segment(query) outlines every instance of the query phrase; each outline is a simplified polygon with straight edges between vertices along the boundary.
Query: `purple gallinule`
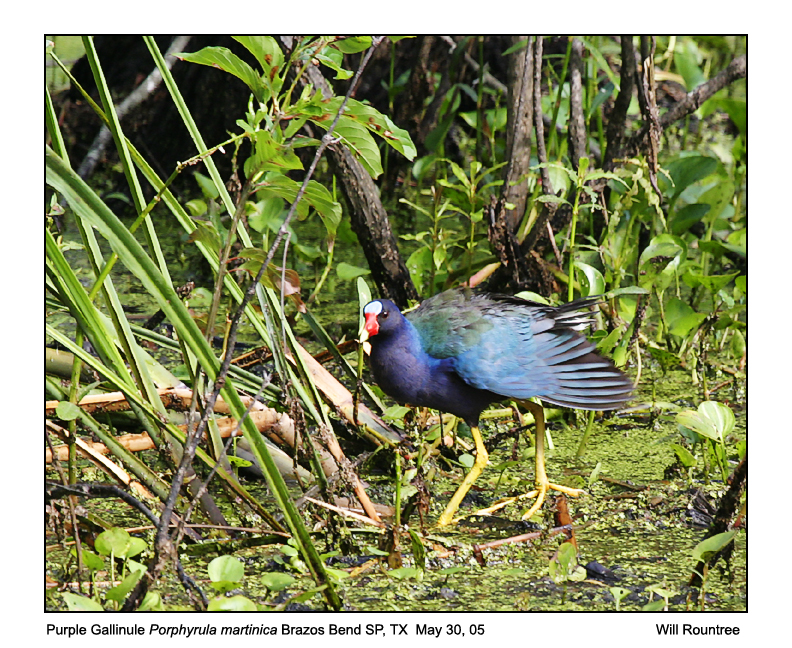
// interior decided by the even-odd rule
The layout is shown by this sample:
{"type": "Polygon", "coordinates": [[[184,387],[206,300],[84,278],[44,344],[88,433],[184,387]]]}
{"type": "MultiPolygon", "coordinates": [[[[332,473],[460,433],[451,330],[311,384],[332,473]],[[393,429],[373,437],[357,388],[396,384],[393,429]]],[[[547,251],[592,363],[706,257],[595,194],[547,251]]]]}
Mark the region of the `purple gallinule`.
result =
{"type": "Polygon", "coordinates": [[[633,387],[629,378],[596,352],[594,345],[576,331],[586,327],[592,319],[588,310],[599,298],[581,299],[556,308],[510,296],[476,293],[468,289],[457,289],[444,292],[426,301],[405,317],[396,305],[385,299],[371,301],[364,308],[365,323],[360,342],[371,341],[370,364],[373,377],[384,392],[399,402],[432,408],[461,417],[470,426],[476,447],[476,461],[438,520],[438,526],[450,525],[463,498],[483,470],[488,458],[478,427],[480,414],[491,403],[508,399],[520,400],[534,415],[536,422],[536,491],[528,494],[537,499],[523,518],[529,518],[540,508],[549,488],[578,496],[582,491],[550,483],[544,468],[544,417],[542,407],[526,400],[533,397],[561,406],[589,410],[611,410],[621,408],[629,398],[633,387]]]}

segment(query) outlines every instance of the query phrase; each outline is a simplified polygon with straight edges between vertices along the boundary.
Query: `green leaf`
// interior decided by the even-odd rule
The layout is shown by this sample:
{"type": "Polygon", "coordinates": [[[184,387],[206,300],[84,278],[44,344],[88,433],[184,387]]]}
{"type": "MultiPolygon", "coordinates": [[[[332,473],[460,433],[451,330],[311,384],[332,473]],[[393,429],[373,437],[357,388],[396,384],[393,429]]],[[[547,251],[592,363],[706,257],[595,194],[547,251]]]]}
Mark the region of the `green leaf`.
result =
{"type": "Polygon", "coordinates": [[[716,553],[732,542],[737,534],[737,530],[732,530],[715,535],[700,542],[693,550],[693,559],[696,561],[707,561],[716,553]]]}
{"type": "Polygon", "coordinates": [[[330,50],[325,50],[327,54],[316,54],[313,58],[336,72],[336,76],[334,78],[337,80],[342,80],[347,79],[353,76],[352,72],[341,67],[341,63],[334,60],[334,54],[341,56],[341,52],[330,50]]]}
{"type": "MultiPolygon", "coordinates": [[[[311,180],[308,185],[301,201],[297,206],[297,213],[302,219],[307,216],[309,207],[313,207],[319,215],[330,235],[334,236],[341,219],[341,207],[339,203],[335,202],[327,189],[317,182],[311,180]]],[[[259,192],[263,195],[273,195],[278,196],[290,203],[294,201],[299,190],[300,185],[295,181],[279,173],[270,172],[260,184],[259,192]]]]}
{"type": "Polygon", "coordinates": [[[588,264],[576,260],[573,265],[580,270],[585,277],[588,284],[588,291],[586,296],[599,295],[603,293],[605,289],[605,279],[598,269],[588,264]]]}
{"type": "Polygon", "coordinates": [[[661,599],[656,599],[648,603],[641,608],[643,612],[644,611],[650,612],[653,611],[659,611],[664,609],[666,605],[665,599],[659,598],[661,599]]]}
{"type": "Polygon", "coordinates": [[[372,43],[372,38],[369,36],[356,36],[340,39],[336,41],[331,45],[343,53],[347,54],[351,54],[363,51],[369,48],[372,43]]]}
{"type": "Polygon", "coordinates": [[[218,596],[209,601],[208,611],[224,611],[247,612],[257,612],[258,609],[254,602],[242,595],[237,595],[230,597],[218,596]]]}
{"type": "Polygon", "coordinates": [[[279,572],[269,572],[261,574],[261,583],[269,590],[275,592],[280,591],[290,586],[296,581],[291,575],[279,572]]]}
{"type": "Polygon", "coordinates": [[[704,276],[691,272],[684,273],[684,281],[691,287],[704,286],[712,295],[716,294],[738,276],[739,272],[723,275],[704,276]]]}
{"type": "Polygon", "coordinates": [[[265,130],[259,130],[252,139],[254,150],[253,154],[245,161],[244,170],[246,176],[250,177],[259,171],[278,171],[285,172],[298,169],[303,169],[303,165],[299,158],[289,146],[276,142],[271,133],[265,130]]]}
{"type": "Polygon", "coordinates": [[[344,262],[340,262],[336,268],[336,271],[339,278],[343,280],[352,280],[371,273],[370,269],[354,266],[344,262]]]}
{"type": "Polygon", "coordinates": [[[69,611],[80,612],[99,612],[104,611],[101,605],[93,599],[80,595],[64,592],[61,595],[66,603],[69,611]]]}
{"type": "Polygon", "coordinates": [[[697,461],[693,454],[683,446],[676,444],[671,444],[671,446],[674,450],[681,464],[686,468],[691,468],[697,466],[697,461]]]}
{"type": "Polygon", "coordinates": [[[376,143],[367,128],[356,121],[343,115],[338,121],[333,132],[334,136],[342,138],[343,143],[348,147],[372,177],[376,179],[382,172],[381,159],[379,149],[376,143]]]}
{"type": "Polygon", "coordinates": [[[707,79],[698,64],[697,59],[697,49],[692,40],[688,40],[681,46],[676,48],[674,55],[674,63],[680,75],[684,78],[686,89],[690,92],[707,79]]]}
{"type": "Polygon", "coordinates": [[[95,544],[95,548],[98,553],[105,556],[115,555],[117,557],[124,557],[126,553],[131,547],[131,537],[126,530],[118,527],[113,527],[99,534],[96,539],[95,544]]]}
{"type": "Polygon", "coordinates": [[[733,430],[735,425],[735,419],[731,408],[715,401],[704,401],[699,406],[697,411],[688,410],[678,413],[676,417],[677,423],[684,426],[697,433],[714,441],[723,442],[723,438],[733,430]]]}
{"type": "Polygon", "coordinates": [[[215,582],[222,581],[240,582],[244,575],[244,564],[236,557],[227,555],[223,555],[216,558],[211,561],[207,568],[210,579],[215,582]]]}
{"type": "Polygon", "coordinates": [[[712,223],[720,216],[723,211],[725,206],[730,203],[734,196],[735,190],[734,184],[730,178],[721,176],[716,184],[699,197],[698,203],[710,205],[711,209],[707,212],[706,219],[707,224],[712,223]]]}
{"type": "Polygon", "coordinates": [[[75,420],[80,414],[80,408],[75,404],[68,401],[60,401],[56,407],[56,413],[59,419],[66,421],[75,420]]]}
{"type": "Polygon", "coordinates": [[[389,576],[401,580],[414,578],[418,578],[422,576],[422,570],[412,567],[402,567],[394,569],[385,572],[389,576]]]}
{"type": "Polygon", "coordinates": [[[674,212],[673,218],[670,223],[671,230],[674,235],[680,236],[686,232],[691,227],[702,220],[712,207],[707,204],[694,203],[686,206],[674,212]]]}
{"type": "Polygon", "coordinates": [[[110,601],[114,601],[119,603],[123,602],[131,591],[136,585],[144,573],[144,571],[136,570],[128,574],[120,584],[108,590],[105,595],[105,598],[110,601]]]}
{"type": "MultiPolygon", "coordinates": [[[[343,117],[356,122],[371,132],[381,137],[384,141],[411,161],[416,157],[417,150],[408,132],[396,126],[388,116],[384,115],[371,106],[350,98],[347,103],[343,117]]],[[[335,97],[326,104],[327,113],[334,116],[338,110],[343,100],[341,97],[335,97]]]]}
{"type": "Polygon", "coordinates": [[[707,317],[706,313],[696,313],[689,305],[673,296],[665,307],[666,319],[671,334],[683,337],[687,336],[689,332],[697,328],[707,317]]]}
{"type": "Polygon", "coordinates": [[[194,53],[180,53],[175,55],[179,59],[224,70],[243,81],[250,89],[258,101],[263,103],[265,99],[265,87],[259,75],[246,63],[226,48],[211,46],[194,53]]]}
{"type": "Polygon", "coordinates": [[[274,38],[267,36],[233,36],[233,38],[251,52],[262,67],[266,77],[271,79],[282,70],[284,60],[284,56],[277,42],[274,38]]]}
{"type": "MultiPolygon", "coordinates": [[[[700,155],[690,155],[678,158],[668,165],[668,171],[674,183],[674,190],[672,195],[672,199],[676,199],[686,188],[708,176],[715,171],[718,165],[717,160],[711,157],[700,155]]],[[[663,175],[659,178],[667,184],[663,175]]]]}

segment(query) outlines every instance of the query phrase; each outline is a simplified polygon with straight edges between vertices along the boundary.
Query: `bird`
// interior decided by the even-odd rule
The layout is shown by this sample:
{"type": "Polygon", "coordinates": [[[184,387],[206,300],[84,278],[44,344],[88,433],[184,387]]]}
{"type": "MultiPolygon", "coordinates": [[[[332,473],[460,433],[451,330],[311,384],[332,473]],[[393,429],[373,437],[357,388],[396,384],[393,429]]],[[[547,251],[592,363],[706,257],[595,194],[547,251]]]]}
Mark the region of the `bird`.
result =
{"type": "Polygon", "coordinates": [[[436,523],[440,528],[458,522],[454,517],[464,497],[485,467],[489,458],[478,426],[481,414],[490,404],[508,399],[519,401],[534,414],[536,425],[535,479],[537,489],[527,495],[536,499],[523,518],[528,520],[541,506],[550,488],[576,497],[584,491],[549,482],[544,463],[544,416],[542,406],[527,399],[536,397],[553,405],[586,410],[615,410],[626,405],[634,388],[631,379],[596,351],[595,345],[579,332],[592,322],[591,306],[603,301],[601,297],[586,297],[555,307],[508,295],[480,292],[467,288],[447,290],[427,300],[405,316],[393,302],[387,299],[371,300],[363,309],[365,321],[359,337],[368,353],[371,375],[383,392],[400,403],[431,408],[458,416],[470,426],[476,449],[476,460],[436,523]]]}

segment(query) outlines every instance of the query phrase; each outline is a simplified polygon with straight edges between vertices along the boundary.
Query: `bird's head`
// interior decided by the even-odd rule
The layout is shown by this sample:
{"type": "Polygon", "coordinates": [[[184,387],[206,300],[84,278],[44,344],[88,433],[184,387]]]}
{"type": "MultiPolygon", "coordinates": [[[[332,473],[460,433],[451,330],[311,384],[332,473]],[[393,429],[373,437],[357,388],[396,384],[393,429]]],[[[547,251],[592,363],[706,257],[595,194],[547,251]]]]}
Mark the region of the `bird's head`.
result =
{"type": "Polygon", "coordinates": [[[364,344],[364,349],[370,353],[370,343],[368,343],[368,339],[382,333],[386,333],[398,326],[398,321],[400,318],[393,316],[401,313],[398,308],[392,301],[383,299],[369,302],[363,309],[365,321],[359,335],[360,342],[364,344]]]}

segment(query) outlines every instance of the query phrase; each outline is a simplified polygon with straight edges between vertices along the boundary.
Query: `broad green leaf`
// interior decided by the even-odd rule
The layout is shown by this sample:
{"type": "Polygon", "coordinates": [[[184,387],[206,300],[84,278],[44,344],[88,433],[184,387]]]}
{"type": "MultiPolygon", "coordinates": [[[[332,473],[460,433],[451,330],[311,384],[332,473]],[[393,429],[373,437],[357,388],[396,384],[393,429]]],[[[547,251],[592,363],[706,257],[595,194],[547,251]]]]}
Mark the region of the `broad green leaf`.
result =
{"type": "Polygon", "coordinates": [[[318,61],[336,72],[335,79],[338,80],[342,80],[350,78],[354,75],[352,72],[343,68],[340,63],[335,61],[332,55],[332,50],[325,50],[327,54],[316,54],[314,58],[318,61]]]}
{"type": "Polygon", "coordinates": [[[266,77],[271,79],[281,71],[284,61],[284,56],[277,42],[274,38],[267,36],[233,36],[233,38],[251,52],[262,67],[266,77]]]}
{"type": "Polygon", "coordinates": [[[85,596],[64,592],[61,595],[66,603],[69,611],[80,612],[80,611],[95,612],[103,611],[102,606],[96,601],[85,596]]]}
{"type": "Polygon", "coordinates": [[[698,313],[692,309],[689,305],[676,297],[672,297],[668,302],[665,308],[666,320],[671,334],[684,337],[699,326],[706,318],[706,313],[698,313]]]}
{"type": "MultiPolygon", "coordinates": [[[[343,143],[347,146],[370,175],[376,179],[382,172],[381,158],[379,148],[367,128],[358,122],[343,115],[338,121],[333,132],[334,136],[342,138],[343,143]]],[[[324,126],[329,127],[329,123],[324,126]]]]}
{"type": "Polygon", "coordinates": [[[261,575],[260,581],[269,591],[280,591],[290,586],[295,582],[295,578],[288,574],[277,572],[269,572],[261,575]]]}
{"type": "Polygon", "coordinates": [[[246,63],[226,48],[222,47],[211,46],[194,53],[180,53],[175,55],[179,59],[224,70],[242,80],[250,89],[258,101],[263,103],[266,99],[265,94],[265,87],[259,75],[246,63]]]}
{"type": "MultiPolygon", "coordinates": [[[[355,121],[380,137],[392,147],[411,161],[415,158],[417,151],[408,132],[396,126],[388,116],[381,113],[371,106],[350,98],[345,106],[344,118],[355,121]]],[[[326,111],[334,116],[343,101],[343,97],[335,97],[326,104],[326,111]]]]}
{"type": "Polygon", "coordinates": [[[697,466],[697,461],[695,457],[685,447],[678,444],[671,444],[671,446],[674,450],[681,464],[686,468],[691,468],[697,466]]]}
{"type": "Polygon", "coordinates": [[[257,612],[258,609],[255,603],[246,597],[241,595],[236,595],[231,597],[219,596],[210,600],[208,607],[208,611],[223,611],[246,612],[257,612]]]}
{"type": "Polygon", "coordinates": [[[714,554],[721,550],[734,540],[737,534],[737,530],[732,530],[715,535],[700,542],[693,550],[693,557],[695,561],[708,560],[714,554]]]}
{"type": "Polygon", "coordinates": [[[687,39],[683,44],[674,51],[674,62],[679,73],[684,78],[686,88],[689,92],[705,81],[707,80],[697,62],[697,49],[692,40],[687,39]]]}
{"type": "Polygon", "coordinates": [[[124,557],[126,553],[131,547],[131,537],[127,531],[118,527],[113,527],[99,534],[96,539],[95,544],[95,548],[99,554],[106,556],[114,555],[117,557],[124,557]]]}
{"type": "Polygon", "coordinates": [[[244,575],[244,564],[236,557],[227,555],[223,555],[216,558],[211,561],[207,568],[209,576],[212,581],[225,581],[240,582],[244,575]]]}
{"type": "Polygon", "coordinates": [[[68,401],[60,401],[56,408],[56,413],[59,419],[66,421],[70,421],[76,419],[80,413],[80,408],[75,404],[68,401]]]}
{"type": "MultiPolygon", "coordinates": [[[[308,214],[309,207],[313,207],[321,218],[329,234],[334,236],[341,218],[341,205],[334,201],[330,193],[323,185],[311,180],[308,185],[302,199],[297,206],[298,217],[305,218],[308,214]]],[[[270,173],[261,181],[259,191],[263,195],[270,195],[279,196],[291,204],[296,198],[300,185],[295,181],[279,173],[270,173]]]]}
{"type": "Polygon", "coordinates": [[[120,584],[108,590],[105,595],[105,598],[110,601],[114,601],[120,603],[125,600],[128,595],[138,582],[144,573],[143,571],[136,570],[128,574],[120,584]]]}
{"type": "MultiPolygon", "coordinates": [[[[716,170],[718,163],[716,159],[711,157],[696,154],[677,158],[666,167],[673,181],[674,187],[671,198],[676,199],[686,188],[708,176],[716,170]]],[[[663,183],[667,184],[665,177],[661,175],[660,178],[663,183]]]]}
{"type": "Polygon", "coordinates": [[[342,262],[337,265],[336,271],[339,278],[343,280],[352,280],[365,275],[370,274],[370,269],[354,266],[344,262],[342,262]]]}
{"type": "Polygon", "coordinates": [[[711,209],[710,205],[706,204],[694,203],[683,207],[679,210],[675,210],[670,224],[671,230],[674,235],[680,236],[686,232],[692,226],[701,220],[711,209]]]}
{"type": "Polygon", "coordinates": [[[267,130],[259,130],[252,139],[254,146],[254,153],[245,161],[244,170],[246,176],[250,177],[259,171],[277,171],[286,172],[290,170],[303,169],[303,165],[299,158],[289,146],[276,142],[267,130]]]}
{"type": "Polygon", "coordinates": [[[724,287],[733,281],[739,274],[739,272],[724,275],[704,276],[691,271],[684,274],[684,281],[691,287],[704,286],[712,295],[716,294],[724,287]]]}
{"type": "Polygon", "coordinates": [[[369,48],[372,43],[372,38],[369,36],[356,36],[352,37],[348,37],[337,40],[331,45],[343,53],[347,54],[351,54],[363,51],[369,48]]]}
{"type": "Polygon", "coordinates": [[[728,406],[714,401],[703,401],[697,411],[688,410],[678,413],[676,417],[677,423],[684,426],[701,435],[713,440],[722,442],[724,437],[733,430],[735,423],[734,414],[728,406]]]}
{"type": "Polygon", "coordinates": [[[588,264],[576,260],[573,265],[582,272],[588,283],[588,291],[586,296],[599,295],[603,293],[605,289],[605,279],[598,269],[588,264]]]}
{"type": "Polygon", "coordinates": [[[729,177],[721,177],[716,184],[698,198],[698,203],[710,205],[711,208],[708,212],[705,219],[707,223],[712,223],[720,216],[724,209],[733,199],[735,190],[734,184],[729,177]]]}

